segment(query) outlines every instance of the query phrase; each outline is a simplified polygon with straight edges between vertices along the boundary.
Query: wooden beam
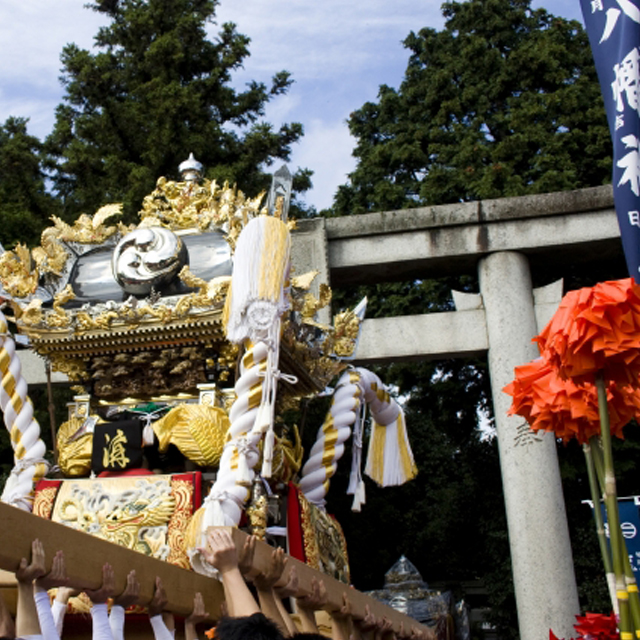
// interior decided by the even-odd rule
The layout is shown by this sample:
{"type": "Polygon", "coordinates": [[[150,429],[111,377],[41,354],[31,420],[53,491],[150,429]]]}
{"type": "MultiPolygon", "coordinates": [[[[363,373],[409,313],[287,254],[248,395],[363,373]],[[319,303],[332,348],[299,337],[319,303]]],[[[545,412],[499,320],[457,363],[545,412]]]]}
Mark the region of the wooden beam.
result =
{"type": "Polygon", "coordinates": [[[29,513],[0,502],[0,521],[2,525],[2,534],[0,546],[0,569],[15,572],[22,557],[30,558],[32,540],[37,538],[43,541],[48,567],[56,551],[63,550],[71,586],[82,589],[87,588],[94,589],[100,587],[102,580],[102,566],[108,561],[114,570],[118,592],[124,590],[127,573],[135,568],[140,585],[141,604],[147,604],[153,597],[155,579],[158,575],[164,584],[168,599],[167,609],[179,615],[187,616],[192,612],[194,593],[200,592],[210,613],[217,617],[224,598],[222,585],[216,580],[156,559],[29,513]]]}
{"type": "MultiPolygon", "coordinates": [[[[40,517],[0,502],[0,521],[3,525],[2,542],[0,546],[0,569],[14,573],[22,558],[30,558],[32,541],[38,537],[44,545],[48,568],[56,551],[60,550],[64,552],[70,586],[82,589],[99,587],[102,581],[102,566],[108,561],[114,569],[118,593],[124,590],[127,575],[131,569],[135,569],[140,585],[141,604],[147,604],[153,596],[155,577],[162,579],[168,598],[166,609],[182,616],[187,616],[192,612],[194,593],[201,592],[207,609],[215,620],[219,617],[224,596],[222,586],[219,581],[156,559],[55,522],[40,517]]],[[[341,609],[345,595],[350,603],[354,618],[363,618],[367,604],[375,616],[389,618],[396,633],[402,624],[407,634],[413,628],[424,631],[425,627],[413,619],[334,579],[289,556],[280,584],[287,582],[289,572],[295,566],[298,577],[299,597],[311,594],[311,578],[323,581],[327,592],[327,602],[323,609],[328,611],[341,609]]],[[[257,541],[252,567],[258,571],[267,571],[274,548],[264,542],[257,541]]],[[[236,528],[228,528],[239,551],[244,546],[248,534],[236,528]]]]}
{"type": "MultiPolygon", "coordinates": [[[[327,595],[327,603],[323,608],[328,611],[341,609],[343,602],[343,596],[347,598],[351,605],[352,617],[357,618],[365,618],[365,606],[369,606],[371,612],[377,617],[386,617],[392,622],[394,631],[398,632],[402,623],[405,633],[409,633],[412,628],[422,631],[428,631],[428,628],[407,615],[401,613],[365,594],[331,577],[324,574],[293,558],[288,556],[284,572],[279,584],[286,584],[289,573],[294,566],[298,577],[298,597],[311,594],[311,581],[314,577],[325,584],[327,595]]],[[[273,550],[269,545],[259,540],[256,545],[253,563],[254,570],[267,571],[273,550]]],[[[241,530],[233,528],[230,532],[238,550],[243,547],[248,535],[241,530]]]]}

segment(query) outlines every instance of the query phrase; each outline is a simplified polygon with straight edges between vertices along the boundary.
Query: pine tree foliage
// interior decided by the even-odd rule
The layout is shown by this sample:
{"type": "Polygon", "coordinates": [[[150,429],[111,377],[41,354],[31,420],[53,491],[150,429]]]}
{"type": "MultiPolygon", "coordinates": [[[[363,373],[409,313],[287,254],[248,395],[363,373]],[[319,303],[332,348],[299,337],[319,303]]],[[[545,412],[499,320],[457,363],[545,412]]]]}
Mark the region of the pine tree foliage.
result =
{"type": "Polygon", "coordinates": [[[409,35],[403,43],[411,55],[400,89],[381,85],[378,103],[369,102],[349,116],[349,129],[358,142],[354,154],[359,162],[348,183],[338,190],[334,210],[339,215],[405,207],[557,191],[601,184],[610,180],[611,167],[609,134],[587,36],[579,23],[555,17],[543,9],[532,10],[529,0],[473,0],[443,3],[445,26],[441,32],[427,27],[409,35]]]}
{"type": "Polygon", "coordinates": [[[0,221],[0,243],[9,250],[19,241],[32,245],[38,243],[41,231],[48,222],[48,218],[59,210],[56,201],[45,189],[45,178],[40,165],[41,141],[27,133],[27,120],[23,118],[9,117],[4,124],[0,126],[0,221]]]}
{"type": "MultiPolygon", "coordinates": [[[[216,0],[121,0],[89,5],[110,20],[95,36],[95,54],[71,44],[63,48],[61,80],[65,89],[64,102],[57,108],[55,128],[46,142],[55,189],[63,199],[68,214],[94,210],[107,201],[124,201],[129,216],[138,209],[143,196],[151,191],[159,175],[177,178],[177,166],[192,152],[207,169],[207,177],[236,184],[252,196],[269,185],[269,177],[262,171],[276,159],[287,160],[292,146],[303,134],[301,124],[285,124],[277,129],[262,120],[267,102],[287,92],[293,80],[285,70],[274,74],[270,86],[253,81],[241,92],[231,86],[232,73],[242,66],[249,53],[249,38],[236,32],[234,24],[223,24],[214,39],[209,39],[208,28],[214,24],[216,0]]],[[[300,191],[310,186],[310,172],[299,171],[294,186],[300,191]]]]}

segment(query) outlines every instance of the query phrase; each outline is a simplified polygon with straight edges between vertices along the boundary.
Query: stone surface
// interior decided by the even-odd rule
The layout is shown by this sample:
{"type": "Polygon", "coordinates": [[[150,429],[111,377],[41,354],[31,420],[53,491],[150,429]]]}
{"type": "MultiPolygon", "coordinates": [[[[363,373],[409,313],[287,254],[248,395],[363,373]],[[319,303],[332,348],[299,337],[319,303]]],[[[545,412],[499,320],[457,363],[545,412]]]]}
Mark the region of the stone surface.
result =
{"type": "MultiPolygon", "coordinates": [[[[317,298],[320,283],[329,284],[329,274],[327,250],[327,243],[324,217],[298,221],[297,229],[292,233],[292,253],[291,257],[294,275],[301,275],[312,270],[316,270],[320,272],[313,282],[310,290],[317,298]]],[[[330,324],[331,313],[329,307],[319,310],[317,320],[323,324],[330,324]]]]}
{"type": "Polygon", "coordinates": [[[480,257],[499,251],[519,251],[526,254],[532,264],[553,265],[589,261],[596,255],[603,259],[622,254],[619,233],[610,186],[575,191],[442,206],[328,219],[326,225],[328,244],[329,267],[333,284],[343,286],[384,279],[393,280],[474,272],[480,257]]]}
{"type": "Polygon", "coordinates": [[[572,637],[574,616],[580,612],[572,556],[554,438],[552,434],[538,435],[533,433],[521,417],[506,415],[512,400],[501,389],[513,379],[514,367],[528,362],[538,356],[537,346],[530,341],[538,332],[534,310],[534,301],[527,258],[511,251],[491,255],[480,262],[479,268],[480,284],[485,308],[489,345],[488,358],[506,509],[521,640],[537,640],[548,635],[549,628],[559,637],[572,637]]]}

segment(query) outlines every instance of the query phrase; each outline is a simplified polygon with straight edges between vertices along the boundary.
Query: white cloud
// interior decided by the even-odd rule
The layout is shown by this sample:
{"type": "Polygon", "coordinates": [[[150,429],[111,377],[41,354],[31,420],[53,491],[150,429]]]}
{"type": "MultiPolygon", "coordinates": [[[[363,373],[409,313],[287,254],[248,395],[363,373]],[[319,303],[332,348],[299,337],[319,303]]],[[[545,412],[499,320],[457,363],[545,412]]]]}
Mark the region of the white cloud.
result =
{"type": "Polygon", "coordinates": [[[334,122],[324,122],[317,119],[308,124],[304,138],[296,147],[292,156],[291,164],[294,169],[298,167],[309,168],[314,171],[313,181],[313,189],[306,193],[303,199],[308,203],[314,205],[318,211],[331,206],[335,192],[338,186],[345,183],[347,179],[347,174],[355,168],[355,160],[351,155],[354,142],[349,133],[346,123],[334,122]]]}
{"type": "MultiPolygon", "coordinates": [[[[293,150],[291,168],[308,167],[314,171],[314,190],[306,198],[319,209],[329,206],[338,185],[343,184],[356,163],[351,156],[354,141],[349,136],[345,121],[351,112],[376,97],[379,84],[400,85],[409,55],[400,42],[412,31],[427,27],[439,29],[443,24],[439,0],[396,0],[392,7],[388,0],[326,0],[319,2],[304,0],[220,0],[216,22],[237,22],[239,32],[251,36],[251,56],[233,80],[239,88],[250,78],[267,82],[274,72],[284,69],[291,71],[295,82],[286,96],[279,96],[268,105],[265,119],[277,127],[284,122],[301,122],[305,127],[305,137],[293,150]]],[[[103,16],[83,7],[83,0],[1,0],[0,5],[0,124],[10,115],[30,117],[29,132],[42,138],[50,132],[54,122],[54,108],[61,100],[63,92],[58,80],[60,72],[60,54],[65,44],[74,42],[83,48],[90,48],[100,25],[106,23],[103,16]]],[[[580,11],[576,0],[554,0],[553,6],[546,0],[534,0],[534,6],[548,5],[552,13],[579,19],[580,11]]]]}

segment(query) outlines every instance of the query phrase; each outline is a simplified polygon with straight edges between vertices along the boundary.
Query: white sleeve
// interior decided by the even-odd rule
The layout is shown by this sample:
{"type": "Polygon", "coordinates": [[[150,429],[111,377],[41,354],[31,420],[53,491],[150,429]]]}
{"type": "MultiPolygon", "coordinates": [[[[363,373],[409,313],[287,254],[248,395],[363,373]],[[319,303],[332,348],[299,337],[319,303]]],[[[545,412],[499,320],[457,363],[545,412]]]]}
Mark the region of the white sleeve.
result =
{"type": "Polygon", "coordinates": [[[119,605],[112,605],[109,617],[109,622],[112,634],[114,640],[124,640],[123,634],[125,618],[125,611],[123,607],[119,605]]]}
{"type": "Polygon", "coordinates": [[[106,602],[92,605],[91,612],[93,623],[92,640],[113,640],[111,629],[109,623],[108,612],[106,602]]]}
{"type": "Polygon", "coordinates": [[[174,637],[171,633],[162,619],[162,615],[159,614],[155,616],[149,618],[154,634],[155,640],[174,640],[174,637]]]}
{"type": "Polygon", "coordinates": [[[59,636],[61,637],[63,628],[64,619],[67,609],[67,605],[60,602],[56,600],[54,600],[51,606],[52,613],[54,620],[55,625],[59,636]]]}
{"type": "Polygon", "coordinates": [[[43,640],[60,640],[53,617],[51,608],[49,594],[45,591],[38,591],[34,593],[34,598],[40,627],[43,640]]]}

